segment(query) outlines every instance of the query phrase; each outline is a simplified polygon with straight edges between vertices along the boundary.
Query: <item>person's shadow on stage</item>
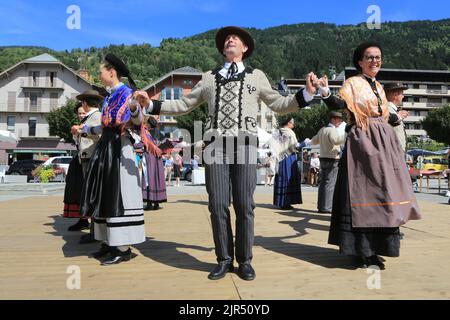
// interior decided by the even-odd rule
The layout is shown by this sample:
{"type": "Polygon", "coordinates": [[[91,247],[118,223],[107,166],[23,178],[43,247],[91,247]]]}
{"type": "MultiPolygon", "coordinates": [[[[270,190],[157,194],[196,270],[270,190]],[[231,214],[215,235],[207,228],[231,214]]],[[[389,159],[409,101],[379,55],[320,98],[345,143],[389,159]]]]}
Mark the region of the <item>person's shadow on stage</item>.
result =
{"type": "Polygon", "coordinates": [[[297,218],[301,218],[300,220],[290,221],[281,221],[278,223],[289,225],[296,233],[295,235],[276,237],[255,236],[254,245],[263,247],[264,249],[288,256],[327,268],[356,269],[350,257],[348,257],[339,253],[339,250],[325,247],[326,241],[322,246],[318,246],[307,244],[289,242],[290,239],[295,239],[307,235],[309,229],[321,231],[329,233],[329,223],[325,225],[314,223],[313,220],[330,221],[330,215],[326,214],[319,214],[315,211],[301,209],[297,209],[292,211],[278,211],[275,213],[285,216],[297,218]]]}
{"type": "Polygon", "coordinates": [[[209,203],[206,199],[206,201],[196,200],[189,200],[181,199],[183,200],[178,200],[173,203],[181,203],[194,204],[198,205],[207,206],[209,205],[209,203]]]}
{"type": "Polygon", "coordinates": [[[88,256],[93,252],[99,250],[100,243],[98,242],[86,244],[79,244],[80,237],[90,230],[71,232],[67,230],[69,226],[75,223],[78,219],[71,219],[65,218],[58,214],[56,214],[48,217],[54,221],[52,222],[43,224],[46,226],[53,226],[54,231],[46,233],[54,236],[61,237],[64,242],[62,249],[63,253],[65,257],[69,257],[88,256]]]}
{"type": "Polygon", "coordinates": [[[158,240],[147,236],[146,242],[132,246],[141,252],[142,255],[155,261],[160,263],[180,269],[192,270],[209,272],[217,264],[204,262],[189,254],[178,249],[192,249],[201,251],[210,252],[214,250],[214,248],[210,248],[194,245],[190,245],[174,242],[158,240]]]}

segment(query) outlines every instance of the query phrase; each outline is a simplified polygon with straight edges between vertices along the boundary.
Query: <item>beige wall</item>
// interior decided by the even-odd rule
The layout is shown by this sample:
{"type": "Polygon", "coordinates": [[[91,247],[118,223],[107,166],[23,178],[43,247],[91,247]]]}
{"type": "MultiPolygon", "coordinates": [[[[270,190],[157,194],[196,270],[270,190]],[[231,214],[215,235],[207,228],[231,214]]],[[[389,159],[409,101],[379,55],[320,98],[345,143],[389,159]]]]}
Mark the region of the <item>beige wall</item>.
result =
{"type": "Polygon", "coordinates": [[[75,75],[60,64],[26,64],[13,71],[8,77],[3,77],[0,81],[0,129],[7,130],[7,115],[15,116],[16,122],[14,133],[19,137],[28,137],[28,121],[31,116],[37,119],[36,137],[49,137],[48,124],[44,116],[53,109],[61,106],[65,104],[67,99],[72,98],[79,93],[90,88],[89,84],[75,75]],[[31,78],[28,74],[33,71],[39,71],[39,77],[36,86],[30,89],[29,87],[33,85],[31,78]],[[38,94],[37,107],[31,107],[29,94],[32,92],[38,94]],[[50,88],[50,80],[48,76],[48,72],[56,72],[56,76],[54,80],[54,86],[50,88]]]}

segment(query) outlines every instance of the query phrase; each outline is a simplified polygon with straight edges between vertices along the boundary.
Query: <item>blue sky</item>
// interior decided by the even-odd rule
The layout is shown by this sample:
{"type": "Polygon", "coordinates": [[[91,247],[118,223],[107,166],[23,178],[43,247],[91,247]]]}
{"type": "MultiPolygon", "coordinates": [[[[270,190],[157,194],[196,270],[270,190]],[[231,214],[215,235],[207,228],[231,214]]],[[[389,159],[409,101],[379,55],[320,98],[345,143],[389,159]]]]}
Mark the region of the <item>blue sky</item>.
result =
{"type": "Polygon", "coordinates": [[[279,25],[309,22],[327,22],[339,24],[354,24],[365,22],[368,18],[367,8],[371,5],[379,5],[381,12],[381,21],[434,20],[450,18],[450,1],[446,0],[398,0],[344,0],[298,1],[288,0],[283,1],[225,0],[220,1],[208,0],[124,0],[120,1],[106,0],[42,0],[38,1],[24,0],[0,0],[0,46],[11,45],[31,45],[44,46],[57,50],[105,46],[111,44],[149,43],[157,47],[162,39],[172,37],[179,38],[189,36],[226,25],[237,25],[246,27],[265,28],[279,25]],[[69,30],[65,24],[71,14],[65,12],[70,5],[78,5],[81,12],[81,29],[69,30]]]}

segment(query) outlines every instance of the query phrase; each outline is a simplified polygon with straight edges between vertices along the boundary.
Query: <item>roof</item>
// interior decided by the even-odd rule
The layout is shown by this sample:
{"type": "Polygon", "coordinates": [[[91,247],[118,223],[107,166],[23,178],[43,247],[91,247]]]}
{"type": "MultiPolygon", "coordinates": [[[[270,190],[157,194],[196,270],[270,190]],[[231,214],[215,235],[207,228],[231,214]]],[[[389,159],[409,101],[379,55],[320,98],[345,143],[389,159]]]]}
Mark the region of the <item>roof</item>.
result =
{"type": "Polygon", "coordinates": [[[54,64],[58,64],[62,66],[68,70],[72,73],[77,77],[91,86],[94,84],[82,77],[72,69],[51,55],[46,53],[40,55],[36,56],[23,60],[15,65],[7,69],[0,73],[0,78],[7,76],[23,65],[26,64],[41,64],[39,63],[45,64],[49,63],[54,64]]]}
{"type": "Polygon", "coordinates": [[[40,55],[26,59],[24,62],[36,62],[40,63],[45,62],[54,62],[58,63],[61,62],[51,55],[46,53],[45,53],[40,55]]]}
{"type": "Polygon", "coordinates": [[[143,88],[143,90],[147,90],[150,88],[155,86],[163,81],[168,78],[174,75],[181,75],[196,76],[200,76],[204,73],[203,72],[199,70],[189,66],[185,66],[174,70],[166,74],[159,78],[155,81],[143,88]]]}

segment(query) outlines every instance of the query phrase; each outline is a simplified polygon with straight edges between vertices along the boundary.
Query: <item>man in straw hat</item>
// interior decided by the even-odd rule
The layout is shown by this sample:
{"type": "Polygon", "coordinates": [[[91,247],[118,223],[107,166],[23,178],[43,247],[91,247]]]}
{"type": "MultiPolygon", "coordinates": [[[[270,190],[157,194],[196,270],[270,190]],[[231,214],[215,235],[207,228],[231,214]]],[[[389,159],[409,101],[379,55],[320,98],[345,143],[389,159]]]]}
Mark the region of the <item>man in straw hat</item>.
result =
{"type": "Polygon", "coordinates": [[[342,112],[331,111],[329,114],[329,124],[319,130],[319,131],[311,140],[312,145],[320,144],[320,183],[318,193],[318,199],[317,208],[320,213],[332,213],[332,203],[338,170],[338,165],[341,152],[341,146],[345,141],[345,132],[339,131],[338,128],[345,127],[345,122],[343,126],[342,112]]]}
{"type": "Polygon", "coordinates": [[[395,82],[393,83],[387,83],[384,85],[384,89],[388,103],[388,106],[390,115],[390,119],[389,123],[392,125],[395,132],[398,138],[403,151],[406,152],[406,143],[407,137],[403,121],[409,114],[406,110],[400,110],[400,106],[404,97],[404,90],[409,88],[402,83],[395,82]],[[392,122],[392,117],[394,119],[392,122]]]}
{"type": "Polygon", "coordinates": [[[257,116],[261,99],[272,110],[279,113],[295,112],[300,107],[305,107],[312,98],[315,90],[311,83],[313,79],[308,75],[307,87],[296,94],[284,97],[272,88],[265,74],[260,70],[247,67],[243,61],[251,56],[255,46],[252,36],[245,30],[239,27],[229,26],[218,30],[216,37],[216,47],[225,59],[224,65],[214,70],[203,73],[201,80],[190,93],[179,100],[151,101],[145,91],[136,94],[138,100],[151,114],[186,114],[207,101],[208,105],[208,119],[206,124],[204,157],[206,166],[206,182],[216,255],[218,264],[207,277],[212,280],[223,278],[227,272],[234,271],[233,264],[235,257],[239,265],[238,274],[243,280],[254,280],[255,272],[251,265],[254,236],[254,204],[253,195],[256,185],[257,125],[257,116]],[[229,206],[232,198],[236,217],[236,241],[233,243],[229,206]]]}
{"type": "MultiPolygon", "coordinates": [[[[71,129],[78,151],[77,157],[72,161],[76,161],[70,165],[70,169],[67,175],[66,182],[66,186],[64,196],[64,217],[71,218],[79,218],[77,223],[69,227],[68,231],[77,231],[89,228],[89,222],[87,218],[80,215],[79,208],[81,189],[83,178],[86,175],[88,163],[99,137],[97,134],[81,134],[81,128],[85,125],[96,126],[100,125],[100,121],[101,115],[98,109],[103,97],[94,90],[87,90],[76,97],[78,101],[75,107],[75,111],[79,117],[80,125],[73,125],[71,129]],[[76,168],[80,167],[80,173],[76,168]]],[[[83,235],[80,241],[82,243],[94,242],[93,231],[91,234],[83,235]]]]}

